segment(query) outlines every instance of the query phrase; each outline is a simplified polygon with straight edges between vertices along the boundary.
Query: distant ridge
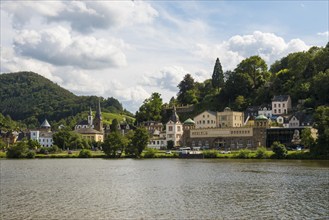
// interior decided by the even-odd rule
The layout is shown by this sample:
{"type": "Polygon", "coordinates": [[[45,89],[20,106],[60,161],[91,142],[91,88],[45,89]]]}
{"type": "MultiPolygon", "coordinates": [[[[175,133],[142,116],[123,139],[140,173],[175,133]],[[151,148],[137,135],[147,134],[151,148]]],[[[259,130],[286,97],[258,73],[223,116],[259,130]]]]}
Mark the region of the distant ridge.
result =
{"type": "MultiPolygon", "coordinates": [[[[98,101],[99,97],[95,96],[78,96],[54,83],[50,80],[34,72],[17,72],[13,73],[6,73],[0,74],[0,112],[4,115],[8,115],[15,120],[36,120],[40,121],[45,118],[58,121],[69,116],[73,116],[80,112],[89,110],[89,107],[95,108],[98,101]]],[[[117,99],[113,98],[104,99],[100,98],[103,111],[118,113],[122,112],[123,108],[121,104],[117,99]]]]}

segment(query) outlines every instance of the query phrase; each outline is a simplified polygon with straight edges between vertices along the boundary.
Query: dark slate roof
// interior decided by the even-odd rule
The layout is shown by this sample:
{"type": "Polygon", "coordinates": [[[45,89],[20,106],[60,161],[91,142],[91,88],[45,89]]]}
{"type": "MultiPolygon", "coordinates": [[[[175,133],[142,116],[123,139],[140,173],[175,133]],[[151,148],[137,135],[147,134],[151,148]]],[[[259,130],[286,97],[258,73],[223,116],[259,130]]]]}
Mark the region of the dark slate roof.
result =
{"type": "Polygon", "coordinates": [[[280,102],[287,101],[289,97],[289,95],[277,95],[279,96],[274,96],[272,100],[272,101],[276,101],[280,102]]]}
{"type": "Polygon", "coordinates": [[[81,121],[76,125],[89,125],[88,120],[83,120],[81,121]]]}
{"type": "Polygon", "coordinates": [[[179,122],[179,116],[177,114],[175,106],[172,114],[169,120],[175,122],[173,123],[179,122]]]}

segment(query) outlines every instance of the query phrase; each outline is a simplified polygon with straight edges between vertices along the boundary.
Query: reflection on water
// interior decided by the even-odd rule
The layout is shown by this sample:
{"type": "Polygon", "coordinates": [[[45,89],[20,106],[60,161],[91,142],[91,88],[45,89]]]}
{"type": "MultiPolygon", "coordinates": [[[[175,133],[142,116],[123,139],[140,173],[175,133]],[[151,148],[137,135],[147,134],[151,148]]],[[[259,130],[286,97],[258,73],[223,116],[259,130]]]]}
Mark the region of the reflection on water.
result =
{"type": "Polygon", "coordinates": [[[76,159],[45,159],[43,160],[0,160],[0,167],[0,219],[154,219],[250,219],[254,218],[285,219],[325,219],[329,218],[329,161],[272,161],[250,160],[191,160],[169,159],[132,160],[76,159]]]}

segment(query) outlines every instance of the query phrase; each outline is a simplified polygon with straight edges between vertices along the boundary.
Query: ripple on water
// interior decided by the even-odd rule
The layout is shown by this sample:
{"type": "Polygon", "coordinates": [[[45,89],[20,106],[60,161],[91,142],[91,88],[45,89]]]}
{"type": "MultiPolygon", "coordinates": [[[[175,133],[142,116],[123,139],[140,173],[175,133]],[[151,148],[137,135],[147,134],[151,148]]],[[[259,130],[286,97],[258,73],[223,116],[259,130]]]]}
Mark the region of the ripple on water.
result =
{"type": "Polygon", "coordinates": [[[308,219],[327,218],[329,214],[328,208],[329,180],[329,168],[327,164],[304,162],[266,162],[238,160],[104,160],[99,159],[85,160],[29,160],[15,161],[7,160],[1,161],[1,199],[1,219],[256,219],[308,219]]]}

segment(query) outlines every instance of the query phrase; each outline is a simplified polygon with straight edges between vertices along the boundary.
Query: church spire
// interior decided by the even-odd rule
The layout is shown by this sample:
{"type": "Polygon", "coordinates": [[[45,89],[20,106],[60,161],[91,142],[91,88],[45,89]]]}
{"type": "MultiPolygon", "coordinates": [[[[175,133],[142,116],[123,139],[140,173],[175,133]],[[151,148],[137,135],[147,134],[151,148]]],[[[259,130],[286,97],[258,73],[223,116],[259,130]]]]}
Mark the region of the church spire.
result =
{"type": "Polygon", "coordinates": [[[100,131],[102,133],[104,132],[103,127],[102,117],[101,113],[100,100],[98,100],[98,108],[97,106],[94,122],[94,129],[100,131]]]}
{"type": "Polygon", "coordinates": [[[95,118],[97,118],[102,119],[101,112],[100,100],[98,100],[98,109],[97,107],[95,118]]]}
{"type": "Polygon", "coordinates": [[[93,124],[93,120],[91,106],[90,109],[88,117],[88,123],[89,127],[92,127],[93,124]]]}
{"type": "Polygon", "coordinates": [[[174,123],[179,122],[179,116],[178,116],[176,111],[176,107],[174,104],[173,108],[173,112],[170,118],[170,120],[174,122],[174,123]]]}

